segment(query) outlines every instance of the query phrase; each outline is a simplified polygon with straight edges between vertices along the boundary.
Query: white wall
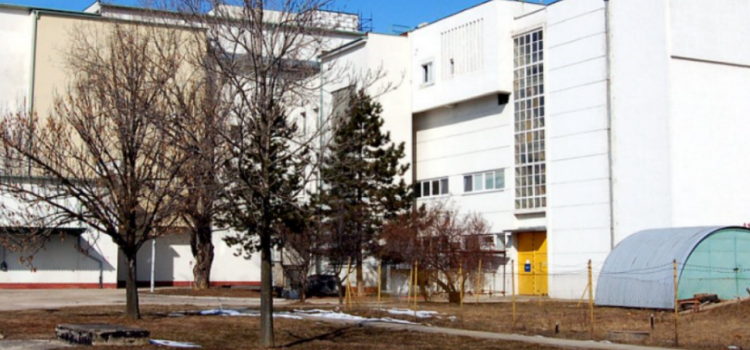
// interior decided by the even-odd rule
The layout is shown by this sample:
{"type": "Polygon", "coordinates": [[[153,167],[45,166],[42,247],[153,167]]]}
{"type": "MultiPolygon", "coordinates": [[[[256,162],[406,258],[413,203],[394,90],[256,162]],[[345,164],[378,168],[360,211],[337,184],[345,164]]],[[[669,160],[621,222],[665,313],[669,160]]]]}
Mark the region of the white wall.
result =
{"type": "Polygon", "coordinates": [[[34,255],[30,264],[20,262],[21,257],[27,258],[30,252],[12,252],[4,248],[4,260],[8,266],[8,272],[0,272],[0,289],[7,288],[99,288],[99,278],[101,273],[104,288],[115,288],[117,281],[117,247],[111,239],[105,235],[93,232],[86,232],[81,237],[80,244],[83,249],[88,252],[89,258],[78,250],[79,241],[76,235],[52,235],[45,244],[44,248],[34,255]],[[99,263],[91,258],[102,261],[101,270],[99,263]]]}
{"type": "Polygon", "coordinates": [[[610,248],[610,210],[608,142],[605,19],[604,2],[600,0],[566,0],[548,7],[547,14],[545,50],[547,110],[548,228],[549,288],[551,297],[578,298],[587,284],[586,264],[589,259],[593,260],[595,267],[603,264],[610,248]]]}
{"type": "Polygon", "coordinates": [[[750,97],[750,45],[747,21],[750,15],[750,4],[746,1],[727,1],[719,3],[703,0],[669,1],[671,25],[669,29],[671,45],[670,78],[670,148],[672,175],[672,222],[674,226],[719,225],[741,225],[749,221],[746,194],[750,192],[750,182],[746,176],[750,171],[750,164],[743,156],[750,153],[750,143],[746,134],[750,127],[750,97]]]}
{"type": "MultiPolygon", "coordinates": [[[[176,286],[183,287],[192,286],[194,258],[190,247],[190,236],[187,234],[162,236],[156,239],[155,282],[157,286],[176,286]]],[[[218,231],[213,234],[214,258],[211,271],[211,284],[228,285],[260,285],[260,253],[253,254],[250,259],[245,259],[243,253],[236,257],[237,247],[230,247],[223,241],[224,237],[230,235],[230,231],[218,231]]],[[[148,285],[151,280],[151,266],[152,244],[149,240],[138,253],[137,270],[138,281],[143,285],[148,285]]],[[[124,282],[127,273],[124,256],[120,253],[120,264],[118,273],[120,282],[124,282]]]]}
{"type": "Polygon", "coordinates": [[[499,92],[508,93],[512,91],[513,81],[513,71],[504,69],[513,65],[511,33],[513,29],[513,19],[516,14],[542,7],[517,2],[491,1],[458,13],[410,33],[411,43],[411,53],[413,108],[414,113],[424,112],[431,109],[490,95],[496,96],[499,92]],[[460,58],[445,54],[442,45],[441,33],[459,30],[468,23],[481,23],[478,33],[471,34],[480,36],[481,51],[471,47],[460,47],[459,51],[475,51],[480,56],[481,68],[467,73],[448,76],[443,68],[446,60],[460,58]],[[432,61],[433,69],[434,83],[425,85],[422,78],[422,65],[432,61]]]}
{"type": "Polygon", "coordinates": [[[671,207],[673,202],[671,181],[673,172],[670,166],[670,134],[669,72],[668,8],[666,1],[640,0],[611,1],[612,71],[612,86],[613,102],[612,106],[615,191],[615,242],[621,241],[629,235],[644,229],[672,226],[671,207]]]}
{"type": "Polygon", "coordinates": [[[0,96],[0,113],[19,111],[19,107],[23,107],[24,99],[28,100],[30,77],[32,30],[32,17],[27,9],[17,9],[0,7],[0,36],[4,43],[3,48],[0,52],[0,96]]]}

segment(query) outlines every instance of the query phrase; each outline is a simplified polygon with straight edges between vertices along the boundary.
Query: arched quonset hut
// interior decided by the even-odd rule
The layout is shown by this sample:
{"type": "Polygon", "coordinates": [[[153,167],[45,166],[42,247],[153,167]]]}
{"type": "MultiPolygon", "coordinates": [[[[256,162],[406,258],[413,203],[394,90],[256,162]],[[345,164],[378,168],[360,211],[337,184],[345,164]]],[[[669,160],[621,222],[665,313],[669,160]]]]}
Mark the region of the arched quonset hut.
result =
{"type": "Polygon", "coordinates": [[[748,296],[750,284],[750,229],[739,227],[694,227],[686,228],[653,229],[639,232],[627,238],[616,246],[606,260],[599,277],[596,293],[596,304],[603,306],[674,309],[674,278],[673,259],[678,262],[678,296],[680,300],[693,298],[695,294],[707,293],[716,294],[723,299],[729,299],[748,296]]]}

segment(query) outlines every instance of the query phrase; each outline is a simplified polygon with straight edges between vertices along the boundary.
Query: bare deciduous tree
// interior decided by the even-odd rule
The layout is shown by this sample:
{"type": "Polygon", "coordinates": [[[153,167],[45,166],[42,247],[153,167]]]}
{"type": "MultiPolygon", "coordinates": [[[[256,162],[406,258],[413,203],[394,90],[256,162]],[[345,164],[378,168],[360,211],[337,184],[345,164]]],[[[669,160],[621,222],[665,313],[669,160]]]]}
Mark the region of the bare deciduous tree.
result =
{"type": "Polygon", "coordinates": [[[173,122],[164,124],[165,136],[169,137],[186,161],[179,175],[179,185],[183,189],[180,212],[185,224],[190,228],[190,244],[195,263],[193,267],[194,289],[208,289],[210,285],[210,278],[214,257],[213,235],[215,227],[215,218],[220,208],[220,197],[223,189],[219,176],[227,160],[226,144],[223,137],[226,133],[228,110],[229,105],[221,90],[221,82],[216,79],[211,67],[213,63],[210,56],[206,54],[207,41],[202,31],[196,31],[194,37],[185,39],[191,52],[185,58],[194,69],[190,77],[185,77],[167,86],[173,122]]]}
{"type": "Polygon", "coordinates": [[[478,238],[489,233],[487,222],[478,214],[463,214],[457,208],[445,203],[437,202],[420,208],[410,213],[402,215],[385,225],[381,255],[388,263],[409,265],[417,262],[420,266],[420,285],[434,283],[448,295],[451,302],[458,302],[458,296],[462,287],[461,283],[465,284],[471,274],[476,271],[485,251],[492,247],[478,238]]]}
{"type": "Polygon", "coordinates": [[[1,138],[5,165],[28,164],[30,169],[22,177],[0,181],[1,193],[18,204],[2,206],[3,215],[11,217],[23,226],[36,229],[38,234],[47,234],[57,228],[81,226],[100,232],[112,238],[127,259],[126,316],[132,319],[140,318],[137,287],[136,255],[144,242],[173,228],[178,220],[179,191],[176,186],[184,160],[168,138],[163,137],[161,123],[169,122],[171,117],[168,86],[179,79],[183,58],[181,32],[160,27],[101,21],[81,26],[71,33],[71,45],[63,51],[70,83],[63,93],[57,97],[51,114],[40,117],[33,113],[21,113],[6,117],[2,123],[1,138]]]}
{"type": "Polygon", "coordinates": [[[327,48],[326,36],[335,27],[335,23],[321,23],[321,11],[333,0],[257,0],[238,2],[233,7],[216,0],[176,0],[168,7],[190,16],[187,20],[197,22],[206,30],[211,42],[212,73],[223,82],[222,89],[231,105],[229,112],[229,131],[223,134],[229,157],[222,172],[222,212],[217,221],[237,231],[225,241],[247,256],[259,252],[261,257],[261,323],[260,346],[273,347],[272,250],[281,246],[283,232],[291,228],[303,202],[301,197],[316,167],[313,149],[318,141],[319,132],[306,130],[298,117],[303,107],[318,104],[321,80],[318,56],[327,48]]]}

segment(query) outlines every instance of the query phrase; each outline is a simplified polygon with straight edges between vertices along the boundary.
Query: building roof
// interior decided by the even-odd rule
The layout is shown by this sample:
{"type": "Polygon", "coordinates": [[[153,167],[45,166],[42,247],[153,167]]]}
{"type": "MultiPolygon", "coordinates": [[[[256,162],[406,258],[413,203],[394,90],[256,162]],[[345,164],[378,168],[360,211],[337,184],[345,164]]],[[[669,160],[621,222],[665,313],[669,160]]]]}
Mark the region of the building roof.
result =
{"type": "Polygon", "coordinates": [[[602,306],[611,306],[666,309],[674,309],[674,272],[673,261],[677,261],[679,274],[693,251],[700,243],[713,234],[726,229],[735,227],[714,226],[706,227],[671,228],[646,230],[633,234],[618,244],[608,256],[600,273],[596,291],[596,304],[602,306]]]}

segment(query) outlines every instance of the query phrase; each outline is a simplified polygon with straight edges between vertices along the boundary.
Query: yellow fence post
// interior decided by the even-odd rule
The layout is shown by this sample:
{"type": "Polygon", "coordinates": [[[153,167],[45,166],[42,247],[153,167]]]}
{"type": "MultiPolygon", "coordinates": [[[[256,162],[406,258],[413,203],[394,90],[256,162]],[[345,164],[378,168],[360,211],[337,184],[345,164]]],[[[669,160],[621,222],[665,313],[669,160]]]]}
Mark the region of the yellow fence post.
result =
{"type": "Polygon", "coordinates": [[[481,259],[479,260],[478,269],[477,280],[475,290],[475,294],[476,304],[479,304],[479,296],[481,285],[481,271],[482,261],[481,259]]]}
{"type": "Polygon", "coordinates": [[[515,282],[515,265],[513,260],[511,260],[511,276],[512,288],[511,286],[512,292],[512,314],[513,328],[515,328],[516,322],[516,303],[515,282]]]}
{"type": "Polygon", "coordinates": [[[462,266],[462,262],[459,263],[459,268],[460,294],[460,307],[461,309],[463,305],[464,289],[464,280],[462,266]]]}
{"type": "Polygon", "coordinates": [[[678,291],[678,278],[677,263],[676,259],[673,260],[674,282],[674,317],[675,315],[674,324],[674,343],[675,347],[679,347],[678,326],[678,312],[679,308],[678,291]]]}
{"type": "Polygon", "coordinates": [[[406,298],[407,308],[411,307],[411,302],[410,304],[409,298],[411,297],[412,291],[413,276],[414,272],[413,269],[413,265],[410,269],[410,273],[407,288],[407,294],[406,298]]]}
{"type": "Polygon", "coordinates": [[[416,317],[416,312],[418,309],[418,295],[419,291],[418,272],[418,261],[415,261],[414,274],[414,287],[415,285],[414,292],[414,299],[415,315],[416,317]]]}
{"type": "Polygon", "coordinates": [[[588,262],[588,286],[590,313],[590,335],[593,340],[594,337],[595,322],[594,309],[593,291],[592,284],[592,262],[590,259],[588,262]]]}
{"type": "Polygon", "coordinates": [[[378,308],[382,307],[381,306],[381,291],[382,285],[381,287],[382,281],[382,258],[378,267],[378,308]]]}
{"type": "Polygon", "coordinates": [[[346,305],[347,309],[352,307],[352,285],[351,281],[349,277],[352,271],[352,259],[350,256],[349,261],[346,265],[346,305]]]}

